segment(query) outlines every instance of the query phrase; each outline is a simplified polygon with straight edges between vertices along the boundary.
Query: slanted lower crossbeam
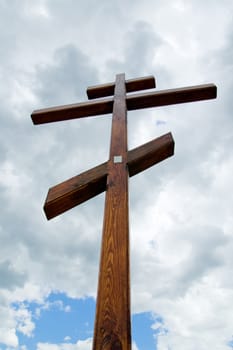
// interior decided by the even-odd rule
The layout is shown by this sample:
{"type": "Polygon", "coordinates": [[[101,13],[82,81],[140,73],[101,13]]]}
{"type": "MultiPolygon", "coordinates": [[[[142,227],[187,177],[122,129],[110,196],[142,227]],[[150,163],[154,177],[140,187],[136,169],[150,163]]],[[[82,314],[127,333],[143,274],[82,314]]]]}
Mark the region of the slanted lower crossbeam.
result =
{"type": "MultiPolygon", "coordinates": [[[[61,214],[68,210],[105,191],[107,186],[108,162],[105,162],[97,166],[57,185],[51,188],[48,192],[44,207],[45,212],[48,219],[52,219],[56,216],[61,214]]],[[[131,177],[164,160],[174,154],[174,141],[171,133],[168,133],[132,150],[128,151],[127,158],[127,165],[130,178],[131,177]]]]}

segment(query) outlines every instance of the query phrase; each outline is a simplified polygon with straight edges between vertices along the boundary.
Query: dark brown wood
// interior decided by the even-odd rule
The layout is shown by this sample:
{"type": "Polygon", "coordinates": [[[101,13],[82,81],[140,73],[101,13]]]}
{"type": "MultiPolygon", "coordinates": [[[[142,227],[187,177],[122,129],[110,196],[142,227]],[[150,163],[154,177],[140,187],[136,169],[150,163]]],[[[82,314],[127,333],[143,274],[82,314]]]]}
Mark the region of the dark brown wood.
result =
{"type": "MultiPolygon", "coordinates": [[[[106,189],[108,170],[108,163],[106,162],[100,165],[80,174],[49,189],[47,197],[45,202],[44,209],[47,219],[51,219],[88,200],[105,191],[106,189]]],[[[174,154],[174,141],[171,133],[168,133],[132,150],[128,151],[128,159],[127,161],[129,176],[133,176],[162,161],[174,154]]]]}
{"type": "Polygon", "coordinates": [[[113,106],[113,98],[104,99],[91,101],[80,103],[54,107],[43,109],[35,110],[31,115],[32,120],[34,124],[41,124],[62,121],[81,118],[87,117],[107,114],[112,112],[113,106]]]}
{"type": "Polygon", "coordinates": [[[44,209],[47,219],[51,219],[78,205],[99,194],[106,190],[107,174],[107,162],[100,165],[89,170],[81,174],[59,184],[49,189],[47,197],[45,202],[44,209]]]}
{"type": "Polygon", "coordinates": [[[125,98],[125,81],[124,74],[116,75],[116,81],[113,112],[110,154],[110,159],[108,163],[108,171],[103,230],[101,256],[96,311],[95,328],[93,342],[93,350],[131,350],[130,291],[129,254],[129,235],[128,212],[128,181],[127,158],[127,114],[125,98]],[[123,160],[119,163],[115,163],[114,156],[121,156],[123,160]]]}
{"type": "MultiPolygon", "coordinates": [[[[165,90],[154,92],[133,94],[126,97],[127,107],[128,110],[134,110],[138,109],[156,107],[174,104],[198,101],[216,98],[217,92],[217,87],[213,84],[206,84],[197,86],[165,90]]],[[[32,113],[31,117],[34,124],[40,124],[73,119],[112,113],[113,107],[113,98],[107,98],[105,99],[95,100],[82,103],[37,110],[32,113]]]]}
{"type": "Polygon", "coordinates": [[[133,176],[155,164],[174,154],[174,141],[171,132],[128,152],[127,147],[127,110],[133,110],[216,98],[217,92],[216,86],[212,84],[166,90],[155,92],[140,93],[126,96],[126,92],[132,92],[155,87],[155,81],[153,77],[147,77],[125,81],[124,73],[116,76],[116,82],[87,88],[88,98],[105,97],[114,94],[114,98],[108,98],[65,106],[55,107],[34,111],[31,116],[34,124],[39,124],[106,114],[113,112],[110,153],[109,161],[99,165],[50,189],[44,207],[45,213],[49,219],[62,213],[106,190],[104,219],[102,241],[95,324],[93,343],[93,350],[131,350],[130,294],[129,240],[128,199],[128,177],[133,176]]]}
{"type": "MultiPolygon", "coordinates": [[[[132,92],[142,90],[155,88],[156,86],[155,78],[152,76],[145,76],[147,77],[143,77],[135,79],[126,80],[126,92],[132,92]]],[[[93,99],[103,97],[111,96],[114,94],[115,82],[112,83],[93,86],[91,86],[87,88],[87,95],[89,99],[93,99]]]]}
{"type": "Polygon", "coordinates": [[[151,141],[128,152],[128,168],[130,177],[135,175],[166,159],[166,158],[170,157],[174,155],[174,147],[175,143],[171,133],[168,133],[155,139],[151,141]]]}
{"type": "Polygon", "coordinates": [[[135,94],[127,97],[127,109],[130,110],[141,109],[145,108],[158,107],[168,105],[184,103],[205,100],[212,99],[216,98],[217,94],[217,87],[213,84],[205,84],[203,85],[174,89],[164,90],[156,92],[135,94]]]}

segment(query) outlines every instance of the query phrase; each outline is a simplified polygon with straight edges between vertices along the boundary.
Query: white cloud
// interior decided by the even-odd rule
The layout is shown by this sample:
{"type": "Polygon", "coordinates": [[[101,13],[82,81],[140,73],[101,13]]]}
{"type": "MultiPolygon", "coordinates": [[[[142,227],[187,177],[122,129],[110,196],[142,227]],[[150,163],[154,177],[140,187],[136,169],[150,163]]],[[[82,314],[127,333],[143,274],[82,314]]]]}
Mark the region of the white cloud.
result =
{"type": "Polygon", "coordinates": [[[18,338],[15,331],[15,328],[1,327],[0,330],[0,342],[6,345],[7,346],[12,347],[14,348],[18,346],[18,338]]]}
{"type": "Polygon", "coordinates": [[[37,350],[90,350],[91,348],[92,343],[92,339],[91,338],[87,338],[89,339],[83,340],[76,341],[78,342],[74,344],[70,343],[55,344],[43,343],[38,343],[37,346],[37,350]]]}
{"type": "Polygon", "coordinates": [[[66,313],[71,311],[71,309],[70,305],[64,305],[63,301],[61,300],[57,300],[52,302],[48,301],[45,301],[36,312],[38,315],[39,317],[41,310],[51,310],[53,308],[58,309],[60,311],[66,312],[66,313]]]}
{"type": "Polygon", "coordinates": [[[70,341],[71,339],[71,337],[70,336],[66,336],[64,339],[64,341],[70,341]]]}
{"type": "Polygon", "coordinates": [[[41,0],[36,3],[37,4],[33,3],[33,4],[29,1],[25,1],[25,3],[23,9],[24,12],[26,16],[31,17],[37,17],[48,18],[52,15],[49,12],[46,2],[46,0],[41,0]]]}
{"type": "Polygon", "coordinates": [[[35,327],[34,321],[33,323],[32,320],[32,316],[30,311],[23,305],[21,305],[15,312],[15,317],[17,324],[17,330],[28,337],[32,336],[33,335],[33,331],[35,327]]]}
{"type": "MultiPolygon", "coordinates": [[[[130,181],[131,207],[132,289],[133,311],[151,311],[161,316],[164,321],[158,341],[158,349],[223,349],[232,336],[232,296],[233,284],[231,279],[233,262],[232,255],[232,181],[233,161],[231,153],[233,135],[232,128],[232,2],[227,0],[217,1],[181,1],[165,2],[141,1],[97,2],[93,0],[82,2],[66,1],[38,1],[34,3],[24,0],[18,7],[17,2],[1,2],[0,38],[1,42],[0,93],[1,110],[0,175],[1,217],[0,246],[0,341],[10,347],[19,347],[16,329],[29,336],[35,331],[29,309],[14,310],[11,306],[12,302],[37,301],[43,307],[45,299],[52,290],[64,292],[73,297],[96,294],[96,290],[103,207],[103,195],[50,222],[46,222],[42,210],[43,200],[49,187],[107,159],[111,118],[103,117],[35,127],[31,123],[29,114],[33,109],[49,105],[68,103],[84,99],[87,85],[114,79],[115,72],[126,71],[127,78],[148,74],[156,75],[158,89],[214,81],[219,85],[219,100],[129,114],[129,144],[135,146],[166,131],[173,131],[176,144],[175,156],[130,181]],[[157,126],[155,121],[166,120],[166,125],[157,126]]],[[[38,344],[38,350],[53,349],[89,349],[91,339],[75,344],[38,344]]],[[[69,306],[61,304],[62,311],[69,312],[69,306]]]]}
{"type": "Polygon", "coordinates": [[[133,342],[132,345],[132,350],[138,350],[138,348],[135,342],[133,342]]]}
{"type": "Polygon", "coordinates": [[[231,332],[232,316],[230,311],[227,306],[232,298],[232,291],[227,291],[216,285],[216,281],[207,279],[201,283],[196,284],[195,287],[191,288],[184,298],[176,299],[171,302],[169,306],[169,316],[167,320],[165,316],[165,322],[168,332],[158,337],[159,349],[165,348],[169,346],[176,348],[179,346],[182,349],[187,349],[191,350],[199,347],[205,349],[207,344],[214,349],[224,349],[231,338],[231,332]],[[216,331],[217,333],[217,339],[216,339],[216,331]]]}

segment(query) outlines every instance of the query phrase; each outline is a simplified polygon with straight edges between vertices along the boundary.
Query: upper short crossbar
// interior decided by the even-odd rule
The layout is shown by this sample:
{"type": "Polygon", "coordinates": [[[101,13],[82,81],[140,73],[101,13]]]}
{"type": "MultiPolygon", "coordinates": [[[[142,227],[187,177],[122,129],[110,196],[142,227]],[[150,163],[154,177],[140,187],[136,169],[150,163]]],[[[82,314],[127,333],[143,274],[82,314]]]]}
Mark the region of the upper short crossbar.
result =
{"type": "MultiPolygon", "coordinates": [[[[216,98],[217,94],[217,87],[213,84],[205,84],[201,85],[181,88],[157,91],[155,92],[139,93],[126,96],[126,100],[127,110],[132,110],[176,104],[212,99],[216,98]]],[[[113,107],[113,97],[80,103],[37,110],[32,113],[31,117],[34,124],[40,124],[53,122],[73,119],[112,113],[113,107]]]]}
{"type": "MultiPolygon", "coordinates": [[[[126,80],[125,82],[126,88],[126,92],[133,92],[141,90],[150,89],[155,88],[156,86],[155,78],[152,76],[146,76],[148,77],[143,77],[135,79],[126,80]]],[[[87,88],[87,94],[89,99],[93,99],[103,97],[111,96],[114,94],[115,82],[112,82],[112,83],[93,86],[87,88]]]]}

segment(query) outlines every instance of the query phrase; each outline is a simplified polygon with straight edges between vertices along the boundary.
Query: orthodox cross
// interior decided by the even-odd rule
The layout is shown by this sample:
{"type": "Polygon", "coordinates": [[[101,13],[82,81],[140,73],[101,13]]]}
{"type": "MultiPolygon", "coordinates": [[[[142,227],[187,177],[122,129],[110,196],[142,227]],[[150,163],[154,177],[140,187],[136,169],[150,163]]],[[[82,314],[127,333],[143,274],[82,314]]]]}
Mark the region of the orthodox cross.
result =
{"type": "Polygon", "coordinates": [[[130,293],[129,240],[128,203],[128,177],[137,174],[174,154],[174,143],[171,133],[166,134],[132,150],[128,151],[127,144],[127,110],[133,110],[216,98],[216,86],[211,84],[152,92],[132,94],[128,95],[126,93],[155,88],[155,80],[152,76],[129,80],[125,80],[125,74],[118,74],[114,83],[92,86],[87,89],[88,98],[93,100],[87,102],[38,110],[34,111],[31,116],[34,124],[39,124],[105,114],[112,113],[112,124],[109,160],[81,174],[50,188],[45,203],[44,208],[47,218],[50,219],[103,192],[106,191],[102,241],[98,287],[95,326],[93,344],[93,350],[131,350],[130,293]]]}

